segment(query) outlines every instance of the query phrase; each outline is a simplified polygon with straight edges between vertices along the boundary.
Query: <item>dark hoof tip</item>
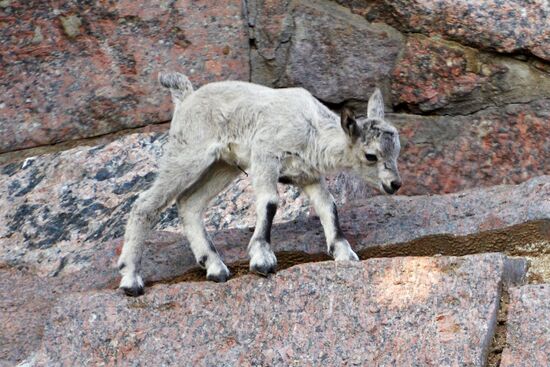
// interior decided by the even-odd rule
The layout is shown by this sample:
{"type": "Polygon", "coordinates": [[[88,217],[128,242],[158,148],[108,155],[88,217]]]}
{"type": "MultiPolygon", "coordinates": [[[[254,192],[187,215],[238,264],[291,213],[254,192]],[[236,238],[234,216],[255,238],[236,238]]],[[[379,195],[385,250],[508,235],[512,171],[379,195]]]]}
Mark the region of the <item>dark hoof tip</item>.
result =
{"type": "Polygon", "coordinates": [[[130,287],[132,288],[127,287],[123,287],[121,288],[123,291],[127,296],[136,297],[140,296],[144,294],[144,289],[145,288],[137,286],[139,287],[130,287]]]}
{"type": "Polygon", "coordinates": [[[222,272],[219,274],[213,274],[207,275],[207,280],[212,281],[218,283],[223,283],[227,281],[230,277],[231,274],[229,273],[222,272]]]}
{"type": "Polygon", "coordinates": [[[252,272],[262,276],[267,276],[271,273],[275,273],[276,271],[276,265],[264,265],[260,266],[252,266],[250,269],[252,272]]]}

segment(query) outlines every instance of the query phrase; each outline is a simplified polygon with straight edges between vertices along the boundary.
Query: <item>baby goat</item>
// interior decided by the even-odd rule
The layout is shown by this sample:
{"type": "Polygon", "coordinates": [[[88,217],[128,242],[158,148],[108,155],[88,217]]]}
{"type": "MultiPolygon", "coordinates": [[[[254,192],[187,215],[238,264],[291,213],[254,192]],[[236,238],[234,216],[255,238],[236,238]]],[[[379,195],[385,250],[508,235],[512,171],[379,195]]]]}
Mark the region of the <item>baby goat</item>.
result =
{"type": "Polygon", "coordinates": [[[214,82],[195,91],[186,76],[176,72],[159,76],[160,85],[170,89],[175,107],[167,144],[160,165],[158,176],[150,189],[142,193],[136,201],[129,216],[125,234],[125,242],[118,263],[122,278],[120,286],[127,295],[136,296],[144,293],[140,269],[144,240],[164,208],[176,201],[179,216],[197,263],[206,270],[208,280],[225,282],[231,274],[206,233],[202,219],[203,212],[210,200],[227,186],[244,170],[249,171],[256,197],[256,226],[248,247],[251,271],[263,275],[275,272],[277,261],[270,244],[270,231],[278,203],[277,182],[290,183],[303,189],[319,216],[324,230],[329,254],[336,260],[359,260],[339,227],[336,205],[324,182],[324,175],[344,170],[355,171],[371,185],[390,194],[398,190],[401,184],[396,162],[400,149],[398,131],[384,119],[384,107],[381,93],[377,88],[369,99],[367,118],[356,120],[349,110],[344,109],[339,117],[318,101],[307,91],[301,88],[274,89],[241,81],[214,82]]]}

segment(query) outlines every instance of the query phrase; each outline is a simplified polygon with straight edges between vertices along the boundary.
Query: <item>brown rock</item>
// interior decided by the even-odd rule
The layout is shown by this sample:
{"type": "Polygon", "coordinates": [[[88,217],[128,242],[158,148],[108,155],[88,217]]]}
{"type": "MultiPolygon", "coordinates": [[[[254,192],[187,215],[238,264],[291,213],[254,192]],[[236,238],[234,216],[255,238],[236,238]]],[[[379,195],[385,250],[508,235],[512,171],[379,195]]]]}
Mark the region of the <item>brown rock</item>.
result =
{"type": "Polygon", "coordinates": [[[415,35],[409,37],[404,50],[392,74],[392,96],[394,105],[416,112],[431,112],[439,114],[466,114],[495,105],[502,106],[510,103],[523,102],[550,97],[550,78],[547,74],[524,62],[507,57],[498,56],[462,46],[456,43],[415,35]]]}
{"type": "Polygon", "coordinates": [[[501,255],[494,254],[457,258],[412,258],[374,259],[359,263],[317,263],[293,267],[267,279],[250,276],[239,278],[224,284],[202,283],[185,283],[155,286],[147,295],[139,299],[130,299],[112,291],[72,295],[63,299],[54,309],[46,327],[42,348],[31,365],[129,364],[182,365],[196,366],[211,365],[393,365],[408,366],[414,361],[423,365],[460,365],[483,366],[495,323],[505,259],[501,255]]]}
{"type": "Polygon", "coordinates": [[[404,184],[399,193],[407,195],[456,192],[461,190],[492,185],[520,183],[529,178],[550,172],[550,131],[547,126],[550,119],[550,99],[543,99],[525,103],[511,104],[504,107],[494,107],[464,116],[425,116],[393,114],[388,117],[398,128],[402,143],[402,151],[398,162],[404,184]]]}
{"type": "Polygon", "coordinates": [[[434,35],[438,34],[448,39],[476,47],[504,53],[515,53],[526,52],[546,60],[550,60],[550,29],[547,22],[550,17],[550,10],[546,0],[535,0],[526,2],[521,0],[491,0],[474,2],[465,0],[454,1],[444,0],[377,0],[373,1],[359,0],[338,0],[344,4],[350,6],[354,11],[365,16],[372,21],[384,21],[404,31],[434,35]]]}
{"type": "Polygon", "coordinates": [[[506,347],[503,352],[500,366],[505,367],[525,367],[546,366],[550,365],[550,318],[547,316],[550,315],[550,284],[543,284],[539,285],[528,285],[510,290],[510,303],[508,314],[506,347]]]}
{"type": "Polygon", "coordinates": [[[402,46],[403,37],[393,29],[382,24],[370,24],[359,16],[351,14],[345,8],[328,2],[304,1],[284,7],[280,6],[274,7],[268,2],[258,1],[250,11],[254,30],[253,34],[256,44],[252,59],[252,81],[272,86],[297,86],[304,87],[318,98],[326,102],[337,103],[347,100],[356,100],[367,101],[375,86],[387,88],[389,76],[398,53],[402,46]]]}
{"type": "Polygon", "coordinates": [[[13,1],[0,10],[3,26],[0,31],[0,41],[3,47],[0,63],[0,137],[0,152],[8,151],[104,134],[122,129],[167,121],[171,115],[171,103],[168,92],[162,91],[156,80],[158,72],[164,70],[176,70],[188,74],[195,86],[216,80],[237,79],[249,80],[248,47],[247,31],[242,15],[241,1],[199,1],[180,0],[168,3],[161,1],[127,1],[108,3],[81,4],[77,2],[61,1],[54,5],[44,2],[13,1]]]}
{"type": "Polygon", "coordinates": [[[16,362],[20,361],[39,347],[43,334],[45,319],[50,312],[52,306],[61,294],[62,288],[56,288],[56,284],[52,284],[52,279],[44,279],[21,270],[0,266],[0,323],[2,327],[0,334],[0,366],[13,366],[16,362]]]}

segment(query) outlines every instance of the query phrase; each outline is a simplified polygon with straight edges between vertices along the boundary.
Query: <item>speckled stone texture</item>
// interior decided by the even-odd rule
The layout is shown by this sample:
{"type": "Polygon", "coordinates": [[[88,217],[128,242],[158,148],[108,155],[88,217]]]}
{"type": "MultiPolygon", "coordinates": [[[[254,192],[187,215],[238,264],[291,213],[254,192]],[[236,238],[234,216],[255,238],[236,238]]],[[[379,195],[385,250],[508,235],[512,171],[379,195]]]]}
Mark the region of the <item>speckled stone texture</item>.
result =
{"type": "MultiPolygon", "coordinates": [[[[122,237],[129,211],[138,194],[147,189],[155,178],[157,163],[166,140],[166,133],[129,134],[108,144],[91,147],[78,147],[67,151],[30,158],[24,161],[5,165],[0,170],[0,260],[9,264],[22,262],[34,264],[41,275],[50,274],[58,269],[62,258],[79,256],[79,264],[84,264],[97,245],[122,237]]],[[[214,200],[206,215],[209,230],[254,225],[253,195],[248,181],[244,175],[230,189],[214,200]]],[[[306,210],[304,199],[293,186],[281,186],[281,210],[274,221],[278,222],[293,219],[306,210]]],[[[173,206],[161,216],[158,229],[180,231],[180,225],[176,210],[173,206]]],[[[70,262],[61,266],[68,272],[79,270],[78,266],[73,270],[70,262]]]]}
{"type": "MultiPolygon", "coordinates": [[[[65,272],[78,271],[98,245],[118,238],[123,235],[127,215],[136,196],[150,185],[155,176],[157,160],[161,154],[166,135],[161,133],[127,135],[108,144],[94,147],[80,147],[62,152],[32,158],[3,166],[0,170],[0,260],[8,264],[30,263],[40,275],[53,274],[60,266],[60,259],[67,258],[62,266],[65,272]]],[[[404,193],[455,191],[467,185],[506,182],[519,182],[534,174],[547,170],[550,160],[536,159],[549,150],[550,139],[539,140],[545,135],[543,122],[525,114],[525,106],[517,107],[523,122],[509,131],[516,136],[503,133],[500,126],[481,118],[469,122],[467,117],[452,124],[448,121],[409,121],[408,116],[401,116],[399,124],[404,140],[403,166],[404,193]],[[527,148],[519,149],[511,142],[522,138],[527,148]],[[432,136],[437,129],[447,139],[442,141],[432,136]],[[471,137],[482,138],[477,144],[471,137]],[[470,122],[470,131],[463,129],[470,122]]],[[[422,203],[426,201],[467,203],[469,212],[490,213],[476,201],[484,195],[495,198],[494,202],[501,206],[506,195],[528,201],[513,200],[518,209],[531,202],[534,206],[529,217],[523,216],[519,209],[516,219],[504,222],[512,224],[531,219],[540,219],[542,213],[547,213],[546,204],[538,202],[537,197],[544,190],[548,191],[546,178],[540,178],[518,188],[497,188],[475,191],[465,197],[475,197],[470,201],[453,196],[419,199],[402,197],[394,198],[382,197],[372,202],[392,206],[391,212],[399,211],[401,203],[422,203]],[[492,192],[505,194],[486,194],[492,192]]],[[[205,217],[208,230],[217,230],[232,227],[254,226],[253,194],[245,175],[214,200],[205,217]]],[[[274,222],[290,221],[308,214],[309,208],[307,198],[294,187],[280,185],[281,205],[274,222]]],[[[180,225],[175,206],[163,213],[158,229],[180,231],[180,225]]],[[[336,180],[331,183],[333,193],[342,200],[349,193],[348,182],[336,180]]],[[[402,231],[393,231],[393,242],[405,241],[412,237],[401,238],[402,231]]],[[[381,212],[368,215],[375,221],[386,214],[381,212]]],[[[354,201],[366,197],[356,194],[354,201]]],[[[400,220],[401,226],[407,226],[406,221],[400,220]]],[[[352,205],[354,200],[348,200],[345,204],[352,205]]],[[[377,233],[358,230],[357,233],[377,233]]]]}
{"type": "Polygon", "coordinates": [[[503,106],[508,103],[527,102],[537,99],[550,98],[550,75],[525,62],[476,50],[472,48],[462,46],[457,43],[413,34],[407,40],[406,45],[392,74],[392,83],[391,87],[392,103],[399,108],[406,108],[412,112],[463,115],[491,106],[503,106]]]}
{"type": "Polygon", "coordinates": [[[371,21],[384,21],[406,32],[423,33],[427,35],[440,35],[446,38],[477,47],[504,53],[529,53],[546,60],[550,60],[550,29],[547,22],[550,17],[550,8],[547,0],[487,0],[481,1],[459,0],[454,1],[444,0],[337,0],[338,2],[350,7],[353,11],[364,16],[371,21]]]}
{"type": "Polygon", "coordinates": [[[510,290],[510,305],[508,311],[507,338],[506,340],[507,346],[502,353],[501,367],[540,367],[550,365],[550,284],[541,284],[539,285],[528,285],[510,290]]]}
{"type": "Polygon", "coordinates": [[[0,42],[2,46],[0,61],[0,152],[103,134],[121,129],[166,121],[170,119],[171,100],[168,93],[157,84],[157,73],[162,70],[176,70],[185,72],[196,86],[216,80],[249,79],[247,24],[243,21],[241,0],[190,1],[184,0],[127,1],[82,3],[61,0],[52,1],[3,1],[0,7],[0,42]]]}
{"type": "Polygon", "coordinates": [[[302,1],[283,7],[281,3],[276,7],[268,1],[258,1],[249,6],[249,22],[254,25],[252,35],[256,41],[251,62],[252,68],[252,81],[273,86],[300,86],[305,88],[322,101],[336,103],[346,100],[367,100],[375,86],[387,87],[390,74],[403,41],[403,36],[393,29],[382,24],[369,24],[359,16],[351,14],[345,8],[326,1],[302,1]]]}
{"type": "Polygon", "coordinates": [[[128,365],[242,366],[265,365],[388,365],[411,366],[417,363],[428,366],[456,365],[483,366],[494,328],[505,259],[499,254],[490,254],[460,258],[412,258],[374,259],[360,263],[328,263],[307,264],[290,268],[268,279],[246,276],[221,285],[209,283],[183,283],[167,286],[157,286],[146,296],[136,300],[111,291],[85,294],[75,294],[65,298],[55,307],[47,324],[41,350],[34,358],[34,366],[79,365],[83,364],[128,365]]]}
{"type": "Polygon", "coordinates": [[[398,163],[402,175],[403,186],[399,193],[409,195],[456,192],[461,190],[492,185],[520,183],[529,178],[550,173],[550,98],[524,103],[515,103],[500,107],[493,107],[463,116],[425,116],[398,114],[388,116],[388,120],[394,123],[400,134],[402,149],[398,163]]]}
{"type": "MultiPolygon", "coordinates": [[[[37,157],[3,166],[0,170],[0,260],[9,264],[30,263],[39,274],[53,274],[60,266],[60,259],[67,258],[62,267],[65,272],[78,271],[79,267],[71,259],[79,258],[78,263],[82,265],[99,244],[119,238],[123,235],[127,215],[136,196],[148,187],[154,179],[158,160],[167,135],[160,133],[128,135],[108,144],[91,147],[80,147],[62,152],[37,157]]],[[[466,185],[521,181],[548,168],[550,160],[536,159],[550,150],[550,139],[541,139],[545,134],[543,122],[525,114],[525,106],[517,107],[523,122],[509,131],[517,135],[504,134],[499,126],[481,118],[471,121],[467,118],[455,122],[426,120],[419,123],[404,116],[397,119],[404,141],[402,172],[404,183],[403,193],[455,191],[466,185]],[[523,139],[526,148],[518,149],[511,141],[523,139]],[[447,140],[441,141],[431,135],[438,130],[447,140]],[[472,137],[481,138],[477,144],[472,137]]],[[[253,194],[247,178],[243,176],[214,201],[205,216],[208,230],[215,230],[233,227],[254,226],[253,194]]],[[[275,219],[276,223],[295,219],[307,214],[309,210],[307,198],[294,187],[281,185],[281,206],[275,219]]],[[[180,231],[180,223],[174,206],[162,214],[158,229],[180,231]]],[[[533,205],[537,202],[534,182],[519,189],[503,189],[506,193],[513,191],[521,197],[529,197],[533,205]]],[[[343,201],[349,190],[346,182],[336,180],[331,183],[334,194],[343,201]]],[[[381,198],[372,203],[424,202],[423,200],[447,200],[451,197],[418,200],[407,198],[381,198]]],[[[522,217],[519,210],[515,223],[528,219],[541,219],[535,215],[530,218],[522,217]]],[[[484,208],[475,209],[478,204],[471,200],[468,205],[473,210],[487,212],[484,208]]],[[[535,205],[534,213],[544,212],[543,205],[535,205]]],[[[368,217],[378,221],[383,212],[368,217]]],[[[477,192],[476,197],[498,189],[477,192]]],[[[545,187],[546,179],[536,180],[545,187]]],[[[401,231],[391,232],[398,237],[401,231]]],[[[355,200],[366,196],[355,195],[355,200]]],[[[393,242],[407,240],[394,238],[393,242]]],[[[489,112],[485,111],[482,116],[488,116],[489,112]]]]}
{"type": "MultiPolygon", "coordinates": [[[[539,59],[511,56],[509,48],[499,49],[503,54],[495,54],[492,48],[470,43],[468,35],[463,32],[452,38],[431,30],[411,32],[404,24],[414,16],[407,15],[423,7],[430,8],[424,25],[446,24],[446,16],[453,18],[464,8],[469,8],[468,12],[475,12],[485,27],[492,28],[495,13],[504,11],[491,2],[473,3],[438,1],[423,2],[382,0],[371,1],[343,0],[337,2],[306,0],[286,3],[258,0],[250,0],[247,5],[250,36],[253,41],[251,51],[251,81],[278,87],[302,86],[324,102],[349,105],[359,111],[366,110],[366,102],[374,86],[382,87],[387,105],[392,105],[401,111],[450,115],[463,115],[494,106],[505,106],[511,103],[525,103],[550,97],[549,64],[539,59]],[[432,16],[440,8],[446,9],[442,18],[432,16]],[[467,46],[481,47],[481,51],[467,46]]],[[[515,35],[519,45],[528,35],[506,22],[506,27],[498,29],[506,34],[506,42],[513,42],[515,35]]],[[[522,7],[531,19],[533,15],[550,11],[536,1],[522,7]]],[[[543,21],[539,18],[539,24],[530,24],[533,32],[548,33],[548,28],[541,25],[543,21]]],[[[504,9],[508,9],[514,1],[504,1],[504,9]]],[[[476,38],[486,33],[475,30],[476,38]]],[[[508,17],[514,12],[498,14],[508,17]]],[[[550,44],[549,38],[543,45],[550,44]]]]}
{"type": "MultiPolygon", "coordinates": [[[[73,189],[73,194],[84,194],[83,200],[74,197],[68,206],[57,202],[55,181],[44,186],[41,193],[27,194],[28,202],[23,201],[18,205],[37,206],[32,212],[10,219],[7,203],[1,200],[5,223],[20,221],[20,229],[0,238],[0,308],[0,324],[5,325],[1,333],[0,361],[20,361],[36,348],[42,337],[43,325],[40,321],[47,316],[51,307],[62,294],[100,289],[115,289],[119,280],[115,263],[122,244],[122,233],[128,208],[124,209],[124,200],[135,195],[137,191],[122,195],[113,194],[113,190],[136,177],[145,175],[149,168],[145,152],[152,155],[159,138],[150,142],[150,137],[127,137],[125,143],[144,145],[138,159],[123,155],[120,161],[135,168],[138,173],[119,174],[117,159],[108,168],[112,175],[110,184],[83,180],[79,183],[70,179],[68,165],[63,165],[65,174],[57,179],[73,189]],[[55,228],[64,235],[43,247],[35,247],[25,241],[25,232],[30,239],[45,240],[55,228]],[[101,195],[97,201],[86,202],[85,194],[95,187],[101,195]],[[45,228],[33,233],[31,225],[23,225],[24,221],[40,223],[45,228]],[[105,207],[104,211],[87,217],[87,207],[105,207]],[[95,226],[103,227],[98,238],[87,238],[95,226]],[[66,223],[57,226],[55,218],[65,218],[66,223]]],[[[464,246],[456,252],[503,251],[515,234],[484,237],[468,247],[457,241],[455,235],[468,235],[481,231],[500,229],[529,221],[545,220],[547,229],[550,217],[550,202],[544,199],[550,196],[550,177],[544,175],[518,186],[502,186],[442,196],[398,197],[381,196],[364,201],[358,201],[340,209],[341,224],[346,236],[357,251],[374,251],[374,255],[391,255],[413,252],[419,255],[432,255],[442,251],[431,242],[421,242],[412,249],[400,245],[389,248],[385,245],[437,234],[449,234],[445,244],[464,246]]],[[[178,277],[196,267],[194,258],[175,218],[159,227],[178,232],[153,232],[146,246],[142,266],[145,281],[149,284],[178,277]]],[[[281,262],[319,260],[311,255],[326,252],[321,226],[317,217],[303,218],[275,224],[272,233],[272,242],[281,262]],[[280,251],[293,251],[294,255],[283,255],[280,251]]],[[[231,228],[212,233],[214,242],[227,264],[233,264],[246,259],[246,246],[252,233],[248,228],[231,228]]],[[[216,228],[216,218],[223,217],[246,223],[247,218],[234,210],[241,202],[251,204],[250,195],[237,186],[217,199],[207,215],[208,229],[216,228]]],[[[550,242],[550,233],[542,223],[529,232],[519,233],[521,242],[532,241],[534,236],[550,242]]],[[[307,210],[307,203],[288,206],[297,213],[307,210]]],[[[82,170],[93,173],[83,164],[75,177],[83,177],[82,170]]],[[[116,152],[119,142],[102,148],[116,152]]],[[[282,218],[292,217],[293,211],[285,212],[283,208],[282,218]]],[[[86,157],[86,151],[82,148],[76,151],[86,157]]],[[[203,279],[205,274],[199,273],[195,279],[203,279]]],[[[136,190],[147,183],[136,184],[136,190]]],[[[90,166],[97,166],[97,162],[91,161],[90,166]]]]}

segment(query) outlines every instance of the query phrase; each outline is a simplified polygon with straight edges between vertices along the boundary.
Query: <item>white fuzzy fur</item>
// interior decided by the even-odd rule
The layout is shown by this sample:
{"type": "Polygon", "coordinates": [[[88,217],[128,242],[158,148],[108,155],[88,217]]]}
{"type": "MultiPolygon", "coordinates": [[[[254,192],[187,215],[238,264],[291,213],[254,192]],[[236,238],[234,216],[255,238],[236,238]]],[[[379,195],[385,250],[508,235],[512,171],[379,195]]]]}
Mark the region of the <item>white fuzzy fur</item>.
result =
{"type": "Polygon", "coordinates": [[[125,243],[119,261],[123,278],[121,287],[131,287],[137,284],[127,284],[138,278],[143,244],[147,233],[155,223],[161,210],[176,200],[185,232],[197,261],[206,258],[204,265],[208,273],[225,279],[229,274],[218,253],[212,246],[202,223],[202,214],[209,201],[232,181],[244,169],[251,175],[256,196],[257,224],[248,248],[253,270],[262,266],[275,267],[276,259],[264,235],[271,224],[266,206],[278,203],[277,180],[284,175],[308,194],[322,222],[328,246],[336,260],[358,260],[345,238],[338,237],[334,201],[324,182],[324,175],[344,170],[353,170],[378,190],[400,180],[396,163],[399,147],[397,130],[384,120],[382,95],[377,89],[368,105],[369,117],[356,121],[356,128],[362,135],[353,137],[346,132],[339,117],[301,88],[273,89],[245,82],[231,81],[211,83],[194,92],[187,78],[174,72],[160,78],[162,84],[171,90],[175,108],[166,149],[161,161],[159,175],[151,188],[140,195],[131,212],[125,234],[125,243]],[[366,160],[365,153],[376,154],[380,159],[375,164],[366,160]],[[388,137],[384,146],[381,136],[388,137]]]}

